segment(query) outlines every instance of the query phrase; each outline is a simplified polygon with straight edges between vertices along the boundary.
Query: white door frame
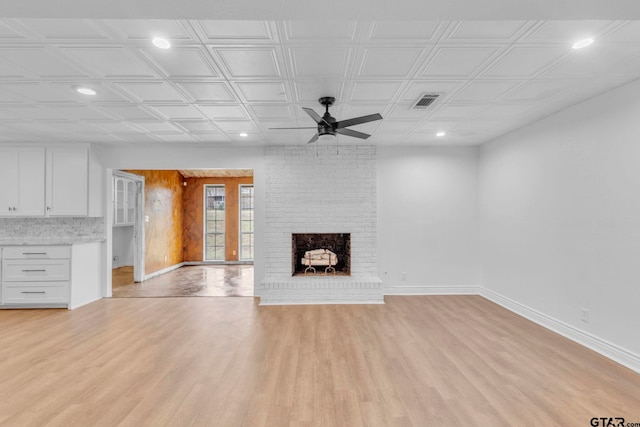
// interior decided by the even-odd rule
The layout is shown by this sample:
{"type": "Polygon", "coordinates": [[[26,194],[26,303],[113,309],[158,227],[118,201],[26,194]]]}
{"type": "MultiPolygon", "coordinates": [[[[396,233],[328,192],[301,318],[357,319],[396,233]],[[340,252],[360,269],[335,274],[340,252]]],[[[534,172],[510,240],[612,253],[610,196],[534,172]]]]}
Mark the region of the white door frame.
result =
{"type": "MultiPolygon", "coordinates": [[[[139,282],[143,281],[145,276],[145,244],[144,199],[144,195],[145,177],[117,170],[113,170],[111,175],[126,178],[132,180],[136,183],[136,198],[135,209],[134,232],[134,281],[139,282]]],[[[113,197],[110,206],[111,211],[114,212],[113,197]]]]}

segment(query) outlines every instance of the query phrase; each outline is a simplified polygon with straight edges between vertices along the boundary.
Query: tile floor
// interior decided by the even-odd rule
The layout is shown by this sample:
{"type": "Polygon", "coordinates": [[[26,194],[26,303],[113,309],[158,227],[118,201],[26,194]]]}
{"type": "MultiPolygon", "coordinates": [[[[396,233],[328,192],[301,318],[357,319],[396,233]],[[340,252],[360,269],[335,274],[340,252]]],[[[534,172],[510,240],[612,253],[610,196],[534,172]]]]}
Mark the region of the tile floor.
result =
{"type": "Polygon", "coordinates": [[[113,270],[113,282],[112,286],[114,298],[168,297],[230,296],[253,296],[253,265],[201,265],[197,266],[186,266],[139,283],[134,283],[132,267],[123,267],[113,270]]]}

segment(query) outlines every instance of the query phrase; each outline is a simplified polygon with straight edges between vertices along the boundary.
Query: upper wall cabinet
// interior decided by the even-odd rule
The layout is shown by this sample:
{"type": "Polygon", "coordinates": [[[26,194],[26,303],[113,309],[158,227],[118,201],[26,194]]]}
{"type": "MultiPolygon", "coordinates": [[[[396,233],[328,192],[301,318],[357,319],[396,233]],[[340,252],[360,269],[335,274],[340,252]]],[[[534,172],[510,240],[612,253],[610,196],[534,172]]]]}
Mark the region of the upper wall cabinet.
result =
{"type": "Polygon", "coordinates": [[[1,148],[0,153],[0,216],[43,216],[45,212],[45,148],[21,148],[13,149],[1,148]]]}
{"type": "Polygon", "coordinates": [[[134,225],[135,219],[135,207],[137,190],[135,181],[123,177],[115,176],[113,177],[114,182],[113,186],[114,192],[113,198],[114,202],[113,226],[130,225],[134,225]]]}
{"type": "Polygon", "coordinates": [[[50,216],[86,216],[88,212],[88,150],[84,148],[74,148],[57,148],[47,149],[46,164],[46,213],[50,216]]]}
{"type": "Polygon", "coordinates": [[[102,176],[101,166],[90,155],[89,146],[74,146],[72,147],[25,147],[12,147],[0,148],[0,216],[7,217],[70,216],[102,216],[101,193],[102,184],[100,180],[102,176]],[[90,164],[94,165],[93,172],[90,176],[90,164]]]}

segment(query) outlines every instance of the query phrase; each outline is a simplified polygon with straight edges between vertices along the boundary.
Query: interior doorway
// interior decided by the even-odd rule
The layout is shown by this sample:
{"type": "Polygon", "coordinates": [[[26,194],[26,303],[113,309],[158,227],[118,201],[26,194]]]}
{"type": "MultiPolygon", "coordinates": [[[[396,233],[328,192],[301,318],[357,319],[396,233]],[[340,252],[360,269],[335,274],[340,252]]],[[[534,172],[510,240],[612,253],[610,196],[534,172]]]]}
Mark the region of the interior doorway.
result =
{"type": "Polygon", "coordinates": [[[125,283],[142,282],[145,277],[145,238],[144,217],[144,177],[131,173],[115,170],[112,174],[112,204],[113,208],[112,239],[112,287],[125,283]]]}

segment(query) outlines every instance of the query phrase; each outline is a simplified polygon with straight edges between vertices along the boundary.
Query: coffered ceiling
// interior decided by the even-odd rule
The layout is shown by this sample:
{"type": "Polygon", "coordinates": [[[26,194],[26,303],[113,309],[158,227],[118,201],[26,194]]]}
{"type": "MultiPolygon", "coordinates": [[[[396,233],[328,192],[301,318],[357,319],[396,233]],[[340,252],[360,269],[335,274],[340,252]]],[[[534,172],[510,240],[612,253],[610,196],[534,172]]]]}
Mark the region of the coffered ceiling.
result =
{"type": "MultiPolygon", "coordinates": [[[[29,19],[0,19],[0,142],[87,142],[107,144],[305,144],[315,130],[269,130],[273,127],[315,126],[300,107],[311,107],[320,113],[319,96],[334,96],[337,100],[330,113],[339,120],[379,112],[385,119],[352,128],[373,135],[365,143],[396,145],[468,145],[479,144],[640,77],[640,21],[297,21],[251,21],[92,19],[29,19]],[[423,111],[411,107],[425,93],[439,94],[437,101],[423,111]],[[154,46],[150,40],[158,35],[169,40],[173,46],[165,51],[154,46]],[[572,49],[572,43],[587,36],[596,41],[581,51],[572,49]],[[96,90],[96,96],[82,95],[75,90],[83,86],[96,90]]],[[[363,143],[340,135],[339,143],[363,143]]]]}

